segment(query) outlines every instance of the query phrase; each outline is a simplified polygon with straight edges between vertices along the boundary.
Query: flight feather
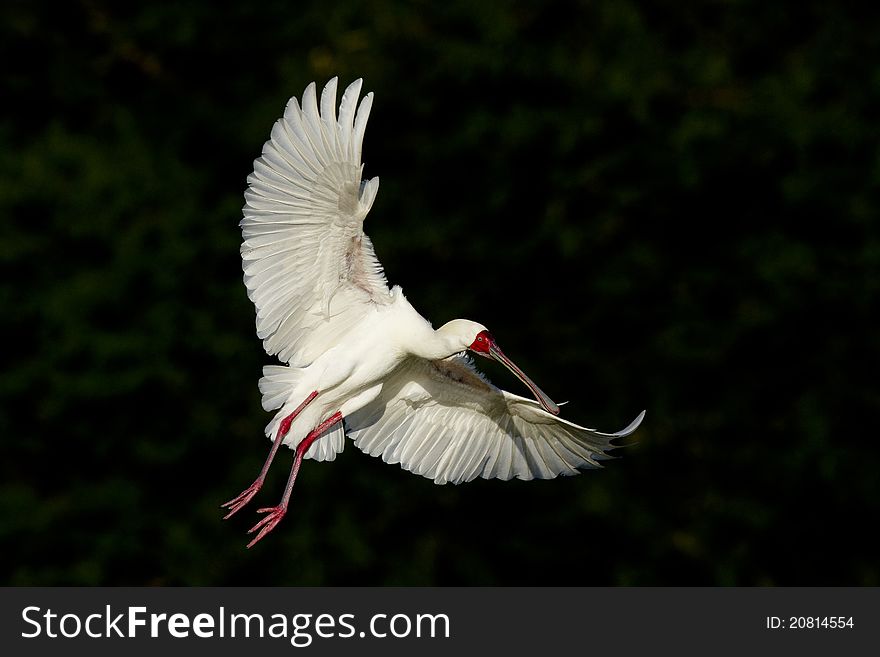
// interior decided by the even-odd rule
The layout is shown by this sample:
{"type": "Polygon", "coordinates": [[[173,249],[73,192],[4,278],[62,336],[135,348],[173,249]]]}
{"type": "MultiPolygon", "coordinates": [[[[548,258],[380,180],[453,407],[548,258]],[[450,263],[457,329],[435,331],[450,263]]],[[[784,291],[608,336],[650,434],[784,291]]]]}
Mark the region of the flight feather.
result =
{"type": "Polygon", "coordinates": [[[323,336],[334,335],[337,339],[355,325],[370,304],[387,304],[392,300],[383,271],[362,224],[378,191],[378,178],[362,180],[361,146],[373,96],[368,93],[357,106],[362,80],[352,83],[343,94],[337,119],[336,110],[336,77],[325,86],[319,101],[314,83],[306,87],[301,105],[292,97],[282,118],[276,122],[248,181],[241,227],[244,241],[241,248],[245,285],[257,311],[257,332],[267,352],[294,366],[305,366],[328,347],[323,336]]]}

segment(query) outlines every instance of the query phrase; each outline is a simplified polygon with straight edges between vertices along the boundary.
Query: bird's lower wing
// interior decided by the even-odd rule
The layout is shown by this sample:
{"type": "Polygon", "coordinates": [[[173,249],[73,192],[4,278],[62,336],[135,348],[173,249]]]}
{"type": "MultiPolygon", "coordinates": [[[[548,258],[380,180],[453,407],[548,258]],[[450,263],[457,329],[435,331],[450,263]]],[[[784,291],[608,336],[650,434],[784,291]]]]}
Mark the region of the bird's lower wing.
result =
{"type": "Polygon", "coordinates": [[[478,477],[503,479],[549,479],[561,475],[575,475],[583,468],[598,467],[615,438],[627,436],[638,427],[644,413],[621,432],[602,433],[573,424],[546,412],[535,402],[500,390],[486,380],[467,357],[454,356],[440,361],[410,358],[384,386],[378,399],[346,419],[347,433],[364,452],[434,480],[437,484],[466,482],[478,477]]]}
{"type": "Polygon", "coordinates": [[[243,240],[241,249],[246,287],[257,310],[257,330],[267,352],[295,365],[304,365],[331,345],[343,328],[357,324],[357,316],[371,304],[390,303],[391,298],[382,270],[368,237],[363,233],[363,222],[378,190],[378,178],[362,182],[361,149],[373,94],[367,94],[357,107],[361,84],[359,79],[345,90],[336,118],[336,78],[329,82],[318,100],[314,82],[304,91],[301,105],[292,97],[282,118],[277,121],[248,181],[241,225],[243,240]]]}

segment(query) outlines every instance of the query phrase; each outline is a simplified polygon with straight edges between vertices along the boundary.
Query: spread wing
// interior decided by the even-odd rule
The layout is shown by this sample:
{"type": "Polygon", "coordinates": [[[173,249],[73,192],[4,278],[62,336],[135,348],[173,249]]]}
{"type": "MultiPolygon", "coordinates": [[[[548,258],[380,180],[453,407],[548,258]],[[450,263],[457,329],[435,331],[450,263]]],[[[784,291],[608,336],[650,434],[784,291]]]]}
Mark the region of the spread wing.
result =
{"type": "Polygon", "coordinates": [[[644,416],[644,411],[626,428],[616,433],[602,433],[576,425],[544,411],[537,402],[498,389],[482,376],[467,357],[454,356],[440,361],[411,358],[404,363],[384,386],[379,398],[366,407],[346,418],[346,430],[360,449],[389,463],[399,463],[403,468],[434,480],[438,484],[467,482],[477,477],[503,479],[549,479],[561,475],[574,475],[584,468],[597,467],[612,445],[613,439],[627,436],[637,429],[644,416]]]}
{"type": "Polygon", "coordinates": [[[364,133],[372,102],[372,92],[366,95],[355,110],[363,81],[357,80],[344,91],[336,118],[336,77],[323,88],[319,108],[314,82],[305,89],[301,108],[295,97],[289,101],[283,117],[276,122],[248,181],[241,225],[244,240],[241,248],[245,285],[257,311],[257,332],[268,353],[296,366],[306,365],[351,328],[372,305],[391,302],[388,286],[369,239],[363,231],[363,222],[378,190],[378,178],[362,181],[361,151],[364,133]]]}

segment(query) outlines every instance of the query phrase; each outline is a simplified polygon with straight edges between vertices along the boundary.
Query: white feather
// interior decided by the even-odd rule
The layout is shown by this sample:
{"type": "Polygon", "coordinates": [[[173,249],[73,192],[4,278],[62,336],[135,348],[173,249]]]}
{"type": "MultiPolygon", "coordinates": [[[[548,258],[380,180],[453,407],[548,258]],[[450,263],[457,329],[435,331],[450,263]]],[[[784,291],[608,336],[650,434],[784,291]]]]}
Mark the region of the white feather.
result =
{"type": "Polygon", "coordinates": [[[466,357],[454,356],[440,361],[430,361],[413,357],[386,382],[378,398],[346,419],[347,432],[360,449],[389,463],[399,463],[405,469],[432,479],[438,484],[470,481],[476,477],[529,480],[576,474],[582,469],[596,467],[613,445],[612,440],[629,435],[640,425],[644,412],[619,433],[604,433],[576,425],[546,412],[537,402],[500,390],[487,381],[466,357]]]}
{"type": "Polygon", "coordinates": [[[266,351],[295,366],[305,366],[333,344],[327,336],[340,336],[357,324],[356,319],[372,305],[392,302],[383,271],[363,230],[363,220],[374,201],[378,185],[377,177],[361,185],[361,146],[373,96],[369,93],[355,110],[362,83],[359,79],[343,93],[338,120],[336,116],[336,78],[332,79],[322,91],[319,108],[314,82],[305,89],[301,106],[294,97],[286,106],[284,117],[276,123],[248,181],[241,225],[244,241],[241,248],[245,284],[257,311],[257,333],[263,340],[266,351]],[[350,304],[346,311],[334,317],[329,314],[330,303],[343,289],[350,304]]]}

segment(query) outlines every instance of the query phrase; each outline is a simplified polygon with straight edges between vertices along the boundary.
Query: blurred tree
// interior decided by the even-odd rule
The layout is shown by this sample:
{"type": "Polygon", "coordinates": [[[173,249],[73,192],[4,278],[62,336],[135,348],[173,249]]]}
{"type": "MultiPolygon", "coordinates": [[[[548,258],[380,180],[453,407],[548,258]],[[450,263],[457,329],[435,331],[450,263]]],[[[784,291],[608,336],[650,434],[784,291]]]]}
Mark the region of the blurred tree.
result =
{"type": "MultiPolygon", "coordinates": [[[[6,3],[0,24],[4,110],[0,118],[0,295],[7,348],[0,387],[0,543],[6,584],[879,584],[879,544],[869,527],[878,514],[880,460],[869,422],[880,406],[876,320],[880,269],[878,229],[880,40],[876,11],[848,3],[672,2],[408,2],[114,3],[86,0],[72,3],[6,3]],[[442,488],[348,448],[333,465],[306,464],[289,519],[255,551],[243,551],[248,516],[221,524],[218,505],[248,482],[267,450],[256,382],[265,362],[240,274],[237,229],[245,177],[288,97],[338,74],[343,85],[362,75],[377,97],[364,149],[368,175],[382,175],[382,188],[367,225],[388,274],[436,324],[460,315],[484,322],[552,397],[570,398],[569,418],[611,430],[648,408],[637,442],[603,470],[552,482],[483,482],[442,488]]],[[[273,499],[285,475],[279,466],[263,495],[273,499]]],[[[515,385],[503,370],[488,367],[497,384],[515,385]]]]}

